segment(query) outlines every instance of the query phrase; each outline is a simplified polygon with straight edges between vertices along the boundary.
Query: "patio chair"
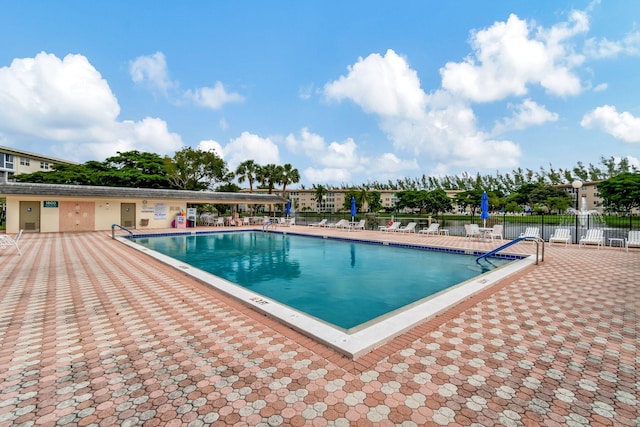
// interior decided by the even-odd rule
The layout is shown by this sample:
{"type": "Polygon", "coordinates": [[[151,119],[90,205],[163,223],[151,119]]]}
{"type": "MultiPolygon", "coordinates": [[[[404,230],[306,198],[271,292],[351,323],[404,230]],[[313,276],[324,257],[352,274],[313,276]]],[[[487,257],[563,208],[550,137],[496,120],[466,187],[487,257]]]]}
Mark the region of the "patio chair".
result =
{"type": "Polygon", "coordinates": [[[480,232],[479,227],[477,224],[466,224],[464,225],[465,229],[465,233],[466,233],[465,237],[469,239],[474,238],[479,238],[483,237],[483,233],[480,232]]]}
{"type": "Polygon", "coordinates": [[[439,228],[440,224],[434,222],[428,227],[418,231],[419,234],[432,235],[437,235],[439,231],[439,228]]]}
{"type": "Polygon", "coordinates": [[[486,236],[491,238],[492,242],[495,238],[499,238],[501,242],[502,240],[503,242],[503,225],[494,225],[492,229],[488,232],[487,231],[486,236]]]}
{"type": "Polygon", "coordinates": [[[350,226],[349,230],[353,230],[354,231],[359,230],[363,231],[365,230],[366,220],[360,220],[358,223],[350,224],[350,226]]]}
{"type": "Polygon", "coordinates": [[[415,222],[409,222],[406,226],[398,228],[397,232],[408,233],[415,233],[415,229],[417,225],[417,223],[415,222]]]}
{"type": "Polygon", "coordinates": [[[327,219],[325,218],[318,222],[314,223],[310,223],[309,226],[316,227],[322,227],[326,226],[327,223],[327,219]]]}
{"type": "Polygon", "coordinates": [[[22,228],[18,233],[15,239],[7,235],[0,235],[0,248],[10,247],[11,246],[15,247],[19,255],[22,256],[21,251],[18,245],[18,243],[23,232],[22,228]]]}
{"type": "Polygon", "coordinates": [[[538,227],[526,227],[525,231],[518,236],[521,238],[530,238],[535,240],[540,238],[540,231],[538,227]]]}
{"type": "Polygon", "coordinates": [[[551,247],[553,243],[560,243],[564,242],[567,247],[571,242],[571,233],[569,228],[556,228],[553,235],[549,239],[549,244],[551,247]]]}
{"type": "Polygon", "coordinates": [[[633,231],[629,231],[628,236],[625,240],[625,246],[627,253],[630,247],[640,247],[640,231],[635,231],[631,230],[633,231]]]}
{"type": "Polygon", "coordinates": [[[597,249],[604,245],[604,231],[601,229],[588,229],[587,234],[580,239],[579,243],[579,247],[589,244],[597,245],[597,249]]]}
{"type": "Polygon", "coordinates": [[[393,222],[392,221],[391,225],[385,226],[380,226],[379,229],[380,230],[384,232],[393,232],[397,231],[400,227],[401,226],[401,222],[397,221],[393,222]]]}

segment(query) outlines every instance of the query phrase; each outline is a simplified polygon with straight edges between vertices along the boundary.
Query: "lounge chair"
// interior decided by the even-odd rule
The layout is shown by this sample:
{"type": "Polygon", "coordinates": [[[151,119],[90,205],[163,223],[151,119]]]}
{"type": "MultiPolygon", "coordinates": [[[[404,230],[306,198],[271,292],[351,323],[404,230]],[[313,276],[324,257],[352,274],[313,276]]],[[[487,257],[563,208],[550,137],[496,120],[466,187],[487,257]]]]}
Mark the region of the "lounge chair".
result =
{"type": "Polygon", "coordinates": [[[15,247],[19,255],[21,256],[21,251],[18,245],[18,243],[23,232],[22,228],[18,233],[15,239],[7,235],[0,235],[0,248],[10,247],[11,246],[15,247]]]}
{"type": "Polygon", "coordinates": [[[525,231],[518,236],[521,238],[530,238],[535,240],[540,238],[540,231],[538,227],[526,227],[525,231]]]}
{"type": "Polygon", "coordinates": [[[224,217],[218,217],[214,223],[213,224],[214,226],[219,227],[223,227],[225,224],[224,217]]]}
{"type": "Polygon", "coordinates": [[[331,223],[326,225],[327,228],[349,228],[349,221],[345,219],[342,219],[335,223],[331,223]]]}
{"type": "Polygon", "coordinates": [[[625,248],[628,253],[629,247],[640,247],[640,231],[635,231],[631,230],[633,231],[629,231],[628,236],[625,240],[625,248]]]}
{"type": "Polygon", "coordinates": [[[579,243],[579,247],[582,247],[583,245],[592,244],[597,245],[597,249],[604,245],[604,231],[601,229],[588,229],[587,234],[580,239],[579,243]]]}
{"type": "Polygon", "coordinates": [[[354,230],[352,231],[360,230],[364,231],[365,230],[366,220],[361,220],[357,223],[350,224],[349,231],[354,230]]]}
{"type": "Polygon", "coordinates": [[[549,244],[551,247],[553,243],[560,243],[564,242],[567,247],[571,242],[571,233],[569,228],[556,228],[553,235],[549,239],[549,244]]]}
{"type": "Polygon", "coordinates": [[[384,232],[393,232],[398,230],[401,225],[401,222],[397,221],[396,222],[392,222],[392,224],[387,226],[380,226],[379,229],[380,230],[384,232]]]}
{"type": "Polygon", "coordinates": [[[494,225],[492,229],[485,234],[486,236],[491,238],[492,242],[495,238],[499,238],[501,242],[502,240],[503,242],[503,225],[494,225]]]}
{"type": "Polygon", "coordinates": [[[437,235],[439,231],[439,223],[433,223],[428,227],[418,231],[419,234],[433,235],[437,235]]]}
{"type": "Polygon", "coordinates": [[[476,224],[465,224],[464,226],[465,228],[466,238],[479,238],[483,237],[483,233],[479,231],[479,226],[476,224]]]}
{"type": "Polygon", "coordinates": [[[327,223],[327,219],[325,218],[318,222],[314,223],[310,223],[309,226],[316,227],[322,227],[326,226],[327,223]]]}
{"type": "Polygon", "coordinates": [[[415,229],[417,225],[417,223],[415,222],[409,222],[406,226],[398,228],[396,231],[404,233],[406,232],[409,233],[415,233],[415,229]]]}

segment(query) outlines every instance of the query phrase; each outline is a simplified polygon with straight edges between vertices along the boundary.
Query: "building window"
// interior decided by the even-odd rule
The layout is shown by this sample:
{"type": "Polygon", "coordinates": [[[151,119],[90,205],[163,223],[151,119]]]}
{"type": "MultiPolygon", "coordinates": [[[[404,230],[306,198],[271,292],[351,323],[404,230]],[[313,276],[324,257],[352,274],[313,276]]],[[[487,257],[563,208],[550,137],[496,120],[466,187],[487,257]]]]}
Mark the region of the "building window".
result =
{"type": "Polygon", "coordinates": [[[5,168],[9,169],[13,169],[14,167],[14,160],[13,155],[9,154],[5,154],[5,168]]]}
{"type": "Polygon", "coordinates": [[[30,166],[30,159],[21,157],[20,160],[20,165],[25,166],[30,166]]]}
{"type": "Polygon", "coordinates": [[[48,170],[49,168],[49,163],[47,162],[40,162],[40,168],[43,169],[48,170]]]}

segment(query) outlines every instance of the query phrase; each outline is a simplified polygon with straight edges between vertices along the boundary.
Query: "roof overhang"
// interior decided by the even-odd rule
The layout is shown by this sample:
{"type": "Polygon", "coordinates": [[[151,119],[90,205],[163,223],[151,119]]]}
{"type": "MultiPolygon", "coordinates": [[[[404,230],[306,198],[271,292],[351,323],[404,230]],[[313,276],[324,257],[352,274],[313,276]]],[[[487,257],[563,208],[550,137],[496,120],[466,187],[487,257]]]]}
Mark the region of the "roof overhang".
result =
{"type": "Polygon", "coordinates": [[[221,192],[195,191],[160,189],[92,186],[7,182],[0,182],[0,196],[4,197],[14,195],[60,197],[89,197],[135,199],[155,199],[180,200],[192,203],[237,204],[281,204],[286,203],[286,199],[275,194],[261,194],[221,192]]]}

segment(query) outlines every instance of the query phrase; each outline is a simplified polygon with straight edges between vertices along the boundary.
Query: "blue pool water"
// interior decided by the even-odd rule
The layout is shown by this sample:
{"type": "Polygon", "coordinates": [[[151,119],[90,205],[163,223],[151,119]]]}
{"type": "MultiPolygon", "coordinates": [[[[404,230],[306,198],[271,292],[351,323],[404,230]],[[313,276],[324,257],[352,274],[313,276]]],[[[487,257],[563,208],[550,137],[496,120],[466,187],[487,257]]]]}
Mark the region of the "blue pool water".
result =
{"type": "Polygon", "coordinates": [[[509,262],[503,259],[492,259],[491,264],[475,262],[475,257],[467,255],[293,235],[288,234],[253,232],[221,233],[135,238],[136,243],[186,263],[341,328],[349,329],[415,302],[509,262]]]}

